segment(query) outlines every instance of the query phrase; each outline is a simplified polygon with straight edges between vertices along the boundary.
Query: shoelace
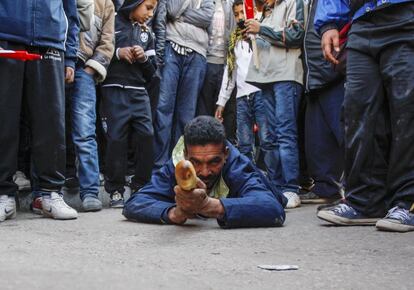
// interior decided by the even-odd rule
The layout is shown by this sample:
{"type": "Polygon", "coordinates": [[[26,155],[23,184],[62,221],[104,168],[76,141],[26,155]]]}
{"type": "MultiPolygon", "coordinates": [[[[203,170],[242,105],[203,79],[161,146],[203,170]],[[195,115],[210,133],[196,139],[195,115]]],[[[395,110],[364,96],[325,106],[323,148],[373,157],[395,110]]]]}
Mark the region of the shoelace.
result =
{"type": "Polygon", "coordinates": [[[409,212],[409,211],[403,208],[396,206],[397,207],[392,208],[387,215],[386,218],[389,218],[399,220],[406,220],[410,219],[409,212]]]}
{"type": "Polygon", "coordinates": [[[70,206],[66,204],[62,197],[60,196],[58,197],[57,197],[53,199],[55,202],[56,206],[61,207],[70,208],[70,206]]]}
{"type": "Polygon", "coordinates": [[[115,201],[121,200],[122,199],[122,195],[119,193],[115,193],[112,195],[112,199],[115,201]]]}
{"type": "Polygon", "coordinates": [[[285,197],[289,198],[287,199],[295,198],[296,194],[297,193],[291,192],[284,192],[285,197]]]}
{"type": "Polygon", "coordinates": [[[336,208],[332,209],[336,212],[340,213],[344,213],[350,210],[351,209],[353,209],[350,206],[344,203],[341,203],[334,207],[336,208]]]}

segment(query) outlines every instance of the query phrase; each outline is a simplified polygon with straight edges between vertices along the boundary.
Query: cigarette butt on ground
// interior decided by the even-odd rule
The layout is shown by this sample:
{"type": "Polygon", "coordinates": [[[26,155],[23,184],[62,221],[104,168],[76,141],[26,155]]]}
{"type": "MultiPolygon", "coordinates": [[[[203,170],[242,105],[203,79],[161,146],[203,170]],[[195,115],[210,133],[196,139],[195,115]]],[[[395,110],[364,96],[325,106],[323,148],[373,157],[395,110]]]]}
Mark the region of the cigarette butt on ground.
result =
{"type": "Polygon", "coordinates": [[[293,270],[297,270],[300,268],[296,265],[258,265],[257,267],[261,269],[272,271],[284,271],[293,270]]]}

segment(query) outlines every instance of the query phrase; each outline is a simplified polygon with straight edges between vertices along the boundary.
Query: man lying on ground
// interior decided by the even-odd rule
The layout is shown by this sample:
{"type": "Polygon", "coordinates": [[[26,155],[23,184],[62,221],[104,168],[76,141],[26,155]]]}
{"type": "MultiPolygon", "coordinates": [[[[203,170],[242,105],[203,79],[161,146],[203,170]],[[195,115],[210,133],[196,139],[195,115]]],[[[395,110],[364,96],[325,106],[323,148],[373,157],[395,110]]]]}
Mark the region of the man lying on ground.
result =
{"type": "Polygon", "coordinates": [[[151,181],[127,201],[122,214],[130,220],[141,222],[173,224],[183,225],[188,219],[201,217],[210,218],[216,218],[221,228],[249,227],[262,227],[281,226],[285,219],[284,206],[288,200],[273,190],[266,178],[251,162],[226,140],[224,128],[220,122],[209,116],[201,116],[192,120],[186,127],[184,131],[184,137],[179,140],[172,154],[172,158],[159,170],[153,174],[151,181]],[[191,191],[184,191],[177,184],[175,177],[175,165],[184,158],[194,165],[198,180],[196,188],[191,191]]]}

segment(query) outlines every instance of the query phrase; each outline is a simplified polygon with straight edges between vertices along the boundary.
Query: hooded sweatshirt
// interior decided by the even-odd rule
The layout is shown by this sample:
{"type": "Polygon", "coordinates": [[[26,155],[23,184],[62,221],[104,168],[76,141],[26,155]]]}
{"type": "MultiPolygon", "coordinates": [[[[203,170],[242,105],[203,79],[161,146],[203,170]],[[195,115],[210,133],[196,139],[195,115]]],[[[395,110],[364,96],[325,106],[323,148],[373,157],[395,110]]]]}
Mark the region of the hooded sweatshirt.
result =
{"type": "Polygon", "coordinates": [[[130,13],[138,6],[145,1],[143,0],[126,0],[123,5],[119,10],[115,22],[115,54],[108,69],[108,75],[104,83],[104,86],[114,86],[130,88],[137,88],[142,89],[146,83],[150,81],[156,70],[155,51],[155,43],[152,31],[146,25],[132,22],[129,18],[130,13]],[[137,61],[131,64],[124,60],[119,59],[119,49],[125,47],[132,47],[136,45],[141,46],[143,49],[147,57],[145,61],[141,63],[137,61]]]}

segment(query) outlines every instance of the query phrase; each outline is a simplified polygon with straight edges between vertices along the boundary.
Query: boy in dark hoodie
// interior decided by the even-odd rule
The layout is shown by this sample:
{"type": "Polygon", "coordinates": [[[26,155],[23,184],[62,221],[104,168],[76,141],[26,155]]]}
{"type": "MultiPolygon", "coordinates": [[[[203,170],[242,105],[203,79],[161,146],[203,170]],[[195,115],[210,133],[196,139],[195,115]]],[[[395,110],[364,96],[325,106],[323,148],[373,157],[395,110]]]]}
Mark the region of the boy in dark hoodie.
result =
{"type": "Polygon", "coordinates": [[[145,24],[153,15],[158,0],[126,0],[118,12],[115,24],[115,54],[109,67],[107,77],[102,87],[102,100],[101,109],[102,123],[107,137],[105,190],[110,194],[111,202],[111,207],[123,207],[124,201],[123,197],[127,164],[127,141],[132,128],[140,138],[142,154],[148,158],[136,167],[131,189],[133,193],[149,181],[153,164],[153,131],[150,101],[145,86],[151,79],[156,70],[154,42],[153,34],[145,24]]]}

